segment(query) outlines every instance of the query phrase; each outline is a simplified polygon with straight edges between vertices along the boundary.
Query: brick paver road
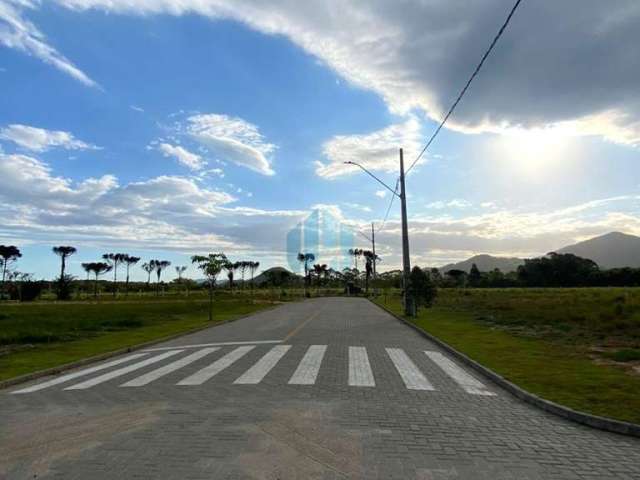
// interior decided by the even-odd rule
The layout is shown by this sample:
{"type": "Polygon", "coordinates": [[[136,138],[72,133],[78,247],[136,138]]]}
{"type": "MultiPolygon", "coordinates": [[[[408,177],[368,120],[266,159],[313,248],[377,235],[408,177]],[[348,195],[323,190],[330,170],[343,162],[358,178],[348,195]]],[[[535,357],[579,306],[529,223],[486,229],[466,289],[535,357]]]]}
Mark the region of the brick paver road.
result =
{"type": "Polygon", "coordinates": [[[0,478],[119,479],[299,479],[377,478],[386,479],[573,479],[640,478],[640,440],[582,427],[542,412],[520,402],[489,381],[474,376],[439,351],[438,347],[363,299],[329,298],[291,304],[124,356],[0,392],[0,478]]]}

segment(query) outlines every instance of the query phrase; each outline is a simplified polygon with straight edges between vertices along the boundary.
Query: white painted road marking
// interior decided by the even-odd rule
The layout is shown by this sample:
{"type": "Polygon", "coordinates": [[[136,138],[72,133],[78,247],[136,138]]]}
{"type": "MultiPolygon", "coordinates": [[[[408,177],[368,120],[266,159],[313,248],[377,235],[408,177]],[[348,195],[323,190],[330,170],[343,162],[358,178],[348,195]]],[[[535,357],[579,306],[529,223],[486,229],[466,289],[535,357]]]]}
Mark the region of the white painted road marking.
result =
{"type": "Polygon", "coordinates": [[[315,384],[327,347],[326,345],[311,345],[308,349],[288,383],[290,384],[303,385],[311,385],[315,384]]]}
{"type": "Polygon", "coordinates": [[[164,353],[127,366],[104,374],[66,388],[64,390],[77,390],[86,389],[139,369],[158,362],[177,354],[183,352],[183,350],[173,350],[164,353]]]}
{"type": "Polygon", "coordinates": [[[432,385],[403,350],[398,348],[386,348],[387,353],[404,382],[407,389],[414,390],[435,390],[432,385]]]}
{"type": "Polygon", "coordinates": [[[348,351],[349,353],[349,376],[348,380],[349,386],[368,387],[375,387],[375,382],[369,361],[366,348],[359,346],[350,346],[348,351]]]}
{"type": "Polygon", "coordinates": [[[44,382],[25,388],[11,392],[13,394],[31,393],[37,391],[56,385],[60,384],[73,379],[93,373],[121,364],[148,355],[145,353],[137,353],[102,364],[96,366],[60,376],[44,382]]]}
{"type": "Polygon", "coordinates": [[[234,384],[258,384],[269,372],[287,352],[292,347],[289,345],[279,345],[274,347],[268,352],[254,365],[235,381],[234,384]]]}
{"type": "Polygon", "coordinates": [[[252,345],[253,346],[240,346],[208,366],[200,370],[188,377],[177,383],[177,385],[200,385],[225,369],[256,347],[252,345]]]}
{"type": "Polygon", "coordinates": [[[148,352],[170,350],[176,349],[199,348],[217,346],[251,345],[272,344],[278,343],[282,343],[284,340],[264,340],[262,341],[244,341],[222,342],[201,344],[187,345],[178,345],[167,347],[159,347],[142,350],[145,352],[148,352]]]}
{"type": "Polygon", "coordinates": [[[494,393],[486,389],[485,385],[470,375],[457,365],[442,354],[438,352],[430,351],[425,351],[425,354],[468,393],[475,395],[495,396],[494,393]]]}
{"type": "Polygon", "coordinates": [[[159,368],[129,381],[121,385],[123,387],[138,387],[143,386],[157,379],[175,371],[196,361],[206,356],[207,355],[220,349],[220,347],[211,347],[209,348],[205,348],[159,368]]]}

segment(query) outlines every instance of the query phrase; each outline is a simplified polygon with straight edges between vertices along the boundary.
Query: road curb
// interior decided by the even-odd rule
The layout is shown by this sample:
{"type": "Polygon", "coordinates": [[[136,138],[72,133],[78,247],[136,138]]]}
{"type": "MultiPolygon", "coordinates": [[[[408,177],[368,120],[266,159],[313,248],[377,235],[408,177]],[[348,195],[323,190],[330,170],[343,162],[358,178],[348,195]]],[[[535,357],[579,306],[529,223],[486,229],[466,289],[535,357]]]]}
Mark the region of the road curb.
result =
{"type": "Polygon", "coordinates": [[[507,380],[490,369],[482,365],[426,331],[384,307],[368,299],[373,304],[433,342],[460,361],[509,392],[517,398],[525,402],[545,411],[577,423],[601,430],[634,437],[640,438],[640,425],[584,413],[542,398],[527,391],[507,380]]]}
{"type": "Polygon", "coordinates": [[[240,320],[246,318],[255,314],[269,311],[279,307],[281,305],[276,305],[245,315],[208,325],[199,326],[189,330],[139,344],[126,347],[113,351],[86,358],[66,364],[38,371],[1,381],[0,382],[0,390],[46,376],[53,375],[69,370],[107,359],[120,355],[149,347],[161,343],[204,330],[240,320]]]}

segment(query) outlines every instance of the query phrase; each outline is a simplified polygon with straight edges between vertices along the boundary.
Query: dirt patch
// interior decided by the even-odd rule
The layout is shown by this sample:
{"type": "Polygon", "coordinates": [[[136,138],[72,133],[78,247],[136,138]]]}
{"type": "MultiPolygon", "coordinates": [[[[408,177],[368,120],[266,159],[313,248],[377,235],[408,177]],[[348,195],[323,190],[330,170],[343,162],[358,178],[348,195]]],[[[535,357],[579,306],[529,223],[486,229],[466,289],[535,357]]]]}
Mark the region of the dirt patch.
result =
{"type": "Polygon", "coordinates": [[[153,423],[158,419],[160,411],[167,407],[163,403],[149,403],[131,408],[127,406],[100,409],[79,407],[75,408],[64,407],[50,408],[38,415],[28,414],[12,416],[11,420],[2,427],[2,442],[0,442],[0,478],[36,478],[49,472],[51,465],[58,460],[76,457],[83,451],[97,447],[115,435],[132,432],[153,423]]]}
{"type": "Polygon", "coordinates": [[[307,479],[326,478],[326,474],[330,472],[334,475],[345,478],[363,478],[362,463],[363,449],[361,432],[347,430],[336,424],[330,407],[319,404],[307,405],[303,407],[280,408],[273,411],[270,419],[247,427],[250,433],[250,449],[239,455],[234,463],[249,477],[262,480],[272,480],[288,478],[303,478],[307,479]]]}

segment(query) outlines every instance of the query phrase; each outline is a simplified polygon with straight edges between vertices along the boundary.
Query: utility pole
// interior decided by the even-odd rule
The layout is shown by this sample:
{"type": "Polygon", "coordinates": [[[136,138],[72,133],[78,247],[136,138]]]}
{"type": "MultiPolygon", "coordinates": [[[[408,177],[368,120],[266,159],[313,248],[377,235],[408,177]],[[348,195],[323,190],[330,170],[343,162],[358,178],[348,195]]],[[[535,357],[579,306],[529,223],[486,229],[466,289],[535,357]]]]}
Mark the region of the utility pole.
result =
{"type": "Polygon", "coordinates": [[[373,277],[375,281],[376,275],[376,256],[375,241],[375,237],[374,224],[372,221],[371,226],[371,235],[373,258],[373,277]]]}
{"type": "Polygon", "coordinates": [[[400,182],[401,190],[400,194],[402,225],[402,244],[403,266],[404,310],[406,316],[413,316],[414,312],[413,299],[409,293],[410,279],[410,263],[409,246],[408,229],[407,216],[406,199],[405,176],[404,168],[403,149],[400,147],[400,182]]]}

